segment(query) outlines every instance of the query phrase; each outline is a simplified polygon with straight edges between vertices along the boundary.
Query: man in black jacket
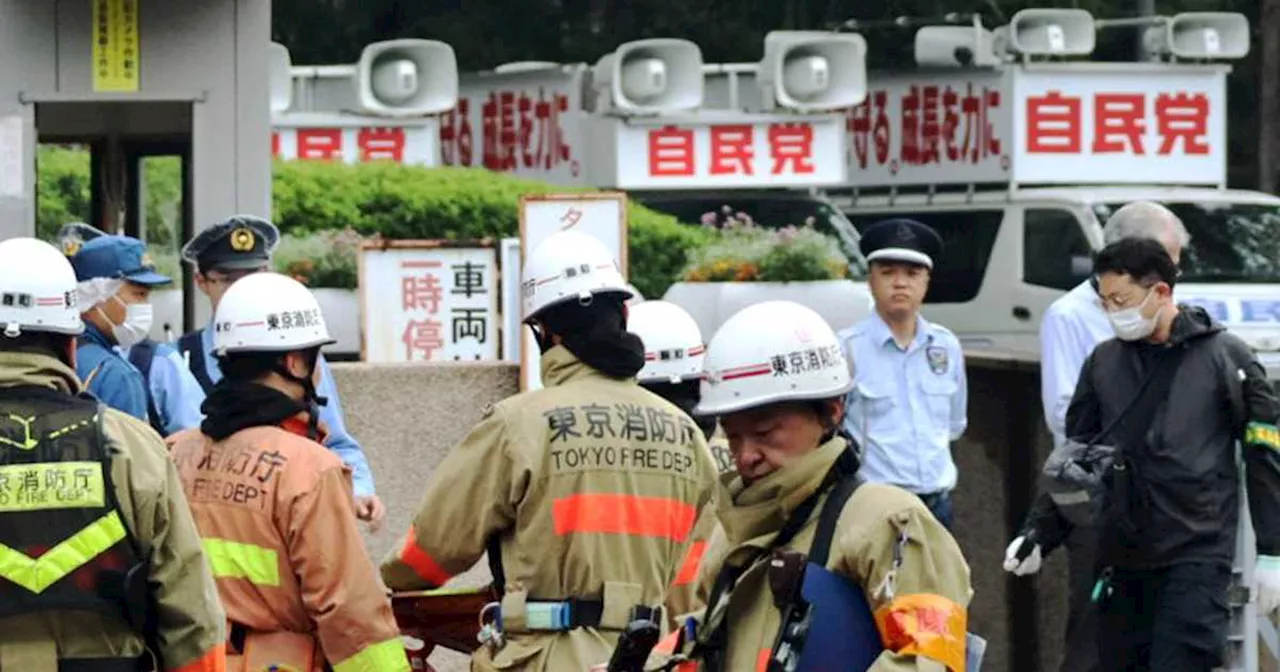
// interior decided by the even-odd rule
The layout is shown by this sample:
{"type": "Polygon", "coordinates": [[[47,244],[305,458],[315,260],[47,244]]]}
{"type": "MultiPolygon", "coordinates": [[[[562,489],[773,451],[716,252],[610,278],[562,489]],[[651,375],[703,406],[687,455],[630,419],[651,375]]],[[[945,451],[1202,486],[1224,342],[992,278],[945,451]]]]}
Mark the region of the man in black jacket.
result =
{"type": "MultiPolygon", "coordinates": [[[[1163,247],[1152,239],[1125,239],[1106,246],[1094,260],[1099,294],[1118,338],[1099,344],[1086,361],[1067,415],[1067,439],[1115,447],[1120,470],[1111,470],[1094,598],[1101,612],[1100,641],[1104,669],[1207,672],[1221,664],[1229,617],[1227,601],[1239,514],[1236,441],[1242,441],[1248,498],[1257,538],[1259,614],[1266,618],[1280,603],[1280,441],[1277,436],[1280,402],[1250,348],[1199,308],[1174,304],[1171,296],[1178,270],[1163,247]]],[[[1028,526],[1042,546],[1053,547],[1064,538],[1070,527],[1052,506],[1034,511],[1028,526]]]]}

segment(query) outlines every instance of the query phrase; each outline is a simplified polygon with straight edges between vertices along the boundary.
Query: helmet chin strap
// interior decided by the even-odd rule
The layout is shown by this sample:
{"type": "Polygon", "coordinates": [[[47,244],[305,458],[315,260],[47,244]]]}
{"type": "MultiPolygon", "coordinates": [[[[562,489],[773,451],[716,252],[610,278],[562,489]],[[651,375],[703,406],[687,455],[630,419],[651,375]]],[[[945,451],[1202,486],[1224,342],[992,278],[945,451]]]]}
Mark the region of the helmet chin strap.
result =
{"type": "Polygon", "coordinates": [[[301,401],[307,408],[309,418],[308,423],[308,437],[315,441],[319,439],[318,417],[320,406],[327,405],[328,398],[318,395],[312,379],[318,362],[319,350],[315,349],[309,358],[309,371],[307,375],[300,377],[293,374],[284,363],[284,358],[280,359],[274,371],[285,378],[300,385],[303,389],[303,397],[301,401]]]}

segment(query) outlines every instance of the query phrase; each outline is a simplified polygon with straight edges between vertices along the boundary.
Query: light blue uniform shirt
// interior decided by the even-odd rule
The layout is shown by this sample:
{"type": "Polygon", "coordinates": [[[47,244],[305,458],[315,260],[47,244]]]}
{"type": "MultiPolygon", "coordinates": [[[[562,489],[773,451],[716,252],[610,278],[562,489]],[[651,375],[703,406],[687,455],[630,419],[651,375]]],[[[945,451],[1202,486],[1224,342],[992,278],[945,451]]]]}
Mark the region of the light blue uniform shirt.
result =
{"type": "Polygon", "coordinates": [[[837,334],[854,374],[854,387],[848,395],[844,427],[863,447],[861,476],[868,481],[896,485],[921,495],[953,490],[957,481],[957,472],[949,444],[961,436],[967,426],[967,386],[962,349],[954,333],[919,316],[915,339],[905,351],[895,343],[890,329],[877,312],[873,312],[865,320],[837,334]]]}
{"type": "Polygon", "coordinates": [[[181,353],[171,343],[157,342],[152,359],[148,385],[157,410],[161,416],[158,423],[164,428],[166,436],[186,429],[198,428],[203,419],[203,414],[200,409],[206,395],[187,366],[181,353]]]}
{"type": "Polygon", "coordinates": [[[116,351],[115,344],[108,340],[96,326],[86,320],[84,332],[77,338],[76,375],[83,381],[98,368],[86,390],[103,403],[146,422],[148,418],[146,390],[141,373],[116,351]]]}
{"type": "MultiPolygon", "coordinates": [[[[325,424],[328,434],[325,445],[336,453],[353,471],[353,493],[358,496],[371,496],[376,493],[370,467],[361,447],[347,431],[337,388],[325,358],[321,355],[318,360],[320,378],[316,392],[318,396],[327,398],[327,403],[320,407],[319,420],[325,424]]],[[[208,325],[200,332],[206,368],[210,380],[215,384],[222,378],[216,357],[211,354],[213,350],[213,325],[208,325]]]]}
{"type": "Polygon", "coordinates": [[[1098,344],[1115,336],[1095,290],[1089,282],[1085,281],[1052,303],[1043,316],[1040,329],[1042,404],[1046,423],[1053,436],[1055,448],[1065,441],[1065,417],[1085,360],[1098,344]]]}

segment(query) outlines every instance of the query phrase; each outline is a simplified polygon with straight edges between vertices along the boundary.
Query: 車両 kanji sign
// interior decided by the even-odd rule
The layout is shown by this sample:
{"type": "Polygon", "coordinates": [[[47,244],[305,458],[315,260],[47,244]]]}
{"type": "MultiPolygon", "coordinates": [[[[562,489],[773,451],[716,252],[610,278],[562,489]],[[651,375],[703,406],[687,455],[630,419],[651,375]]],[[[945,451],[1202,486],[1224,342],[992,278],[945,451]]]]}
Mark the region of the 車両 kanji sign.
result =
{"type": "Polygon", "coordinates": [[[499,351],[498,288],[496,253],[493,247],[443,247],[440,241],[395,241],[389,245],[369,244],[361,250],[362,353],[364,361],[381,362],[481,360],[497,360],[499,351]]]}

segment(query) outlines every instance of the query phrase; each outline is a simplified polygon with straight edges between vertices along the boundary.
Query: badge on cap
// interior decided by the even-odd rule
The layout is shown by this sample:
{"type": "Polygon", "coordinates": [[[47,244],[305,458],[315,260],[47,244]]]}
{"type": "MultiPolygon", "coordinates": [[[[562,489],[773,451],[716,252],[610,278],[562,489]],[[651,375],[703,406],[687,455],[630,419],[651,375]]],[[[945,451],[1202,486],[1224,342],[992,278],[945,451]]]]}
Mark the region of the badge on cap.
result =
{"type": "Polygon", "coordinates": [[[140,263],[141,267],[146,268],[154,268],[154,263],[149,253],[143,253],[141,256],[140,263]]]}
{"type": "Polygon", "coordinates": [[[944,347],[935,346],[931,346],[926,349],[926,355],[928,363],[932,372],[938,375],[944,374],[948,371],[949,361],[948,353],[944,347]]]}
{"type": "Polygon", "coordinates": [[[255,242],[255,237],[253,232],[250,228],[242,227],[233,231],[230,235],[230,245],[233,250],[239,252],[248,252],[253,249],[255,242]]]}
{"type": "Polygon", "coordinates": [[[898,225],[896,233],[898,240],[899,241],[904,243],[915,240],[916,234],[906,222],[903,222],[898,225]]]}
{"type": "Polygon", "coordinates": [[[68,237],[63,240],[61,245],[63,254],[69,257],[74,256],[80,250],[83,245],[83,241],[77,238],[72,238],[68,237]]]}

